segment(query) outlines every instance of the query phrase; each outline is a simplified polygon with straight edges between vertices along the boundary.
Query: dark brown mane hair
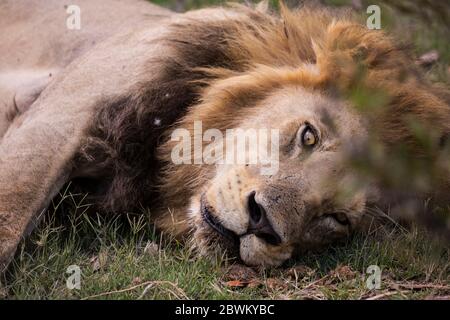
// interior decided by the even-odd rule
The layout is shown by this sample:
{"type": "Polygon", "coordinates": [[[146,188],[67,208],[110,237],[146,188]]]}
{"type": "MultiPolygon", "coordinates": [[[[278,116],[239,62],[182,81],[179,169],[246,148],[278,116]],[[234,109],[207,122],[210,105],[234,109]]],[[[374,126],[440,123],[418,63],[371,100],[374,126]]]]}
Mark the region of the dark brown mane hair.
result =
{"type": "MultiPolygon", "coordinates": [[[[207,83],[206,79],[211,78],[212,74],[207,74],[200,68],[224,68],[228,70],[239,70],[243,68],[231,57],[226,39],[231,29],[235,27],[231,21],[222,21],[206,23],[192,21],[185,24],[172,24],[169,36],[157,40],[165,43],[174,50],[175,54],[168,57],[161,57],[159,63],[163,70],[157,79],[141,84],[139,89],[126,96],[117,97],[114,101],[104,101],[95,121],[94,128],[77,158],[78,165],[96,168],[96,180],[103,183],[90,192],[106,211],[128,211],[150,206],[159,199],[156,187],[161,164],[156,157],[156,148],[161,142],[164,133],[171,128],[176,121],[184,116],[189,108],[198,101],[200,91],[207,83]]],[[[86,178],[78,182],[84,186],[93,185],[85,182],[86,178]]]]}

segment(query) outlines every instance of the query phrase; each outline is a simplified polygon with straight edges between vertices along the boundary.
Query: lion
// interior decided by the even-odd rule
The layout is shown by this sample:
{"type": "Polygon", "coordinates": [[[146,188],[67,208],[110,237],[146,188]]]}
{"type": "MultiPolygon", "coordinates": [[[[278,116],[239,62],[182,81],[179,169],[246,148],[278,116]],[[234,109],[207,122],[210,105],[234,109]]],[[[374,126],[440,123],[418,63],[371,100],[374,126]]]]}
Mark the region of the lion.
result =
{"type": "MultiPolygon", "coordinates": [[[[35,228],[42,213],[64,185],[71,181],[84,189],[104,212],[130,212],[150,208],[152,222],[158,230],[168,233],[194,247],[201,256],[220,250],[250,266],[279,266],[296,254],[344,239],[362,227],[366,210],[374,204],[385,204],[387,199],[376,179],[357,184],[358,175],[347,162],[348,155],[357,155],[369,141],[371,129],[379,132],[378,140],[385,146],[411,145],[413,158],[422,154],[403,118],[411,115],[434,128],[436,141],[442,142],[450,132],[449,90],[428,82],[414,64],[412,56],[384,32],[367,28],[349,15],[320,8],[287,9],[283,4],[279,13],[269,10],[266,1],[255,6],[231,5],[176,13],[141,0],[76,0],[80,15],[79,28],[65,24],[73,12],[60,1],[3,0],[0,5],[0,101],[0,264],[5,268],[13,258],[19,242],[35,228]],[[265,163],[202,162],[201,147],[222,148],[219,139],[192,143],[191,160],[179,165],[174,160],[180,141],[172,138],[176,129],[193,136],[200,121],[202,129],[222,133],[231,128],[263,129],[278,133],[265,145],[277,147],[276,170],[264,174],[265,163]],[[371,90],[384,89],[390,96],[388,107],[371,117],[354,107],[345,90],[356,82],[371,90]],[[354,79],[361,66],[365,71],[365,78],[354,79]],[[341,191],[350,185],[354,186],[344,198],[341,191]]],[[[449,180],[443,173],[433,192],[446,194],[449,180]]]]}

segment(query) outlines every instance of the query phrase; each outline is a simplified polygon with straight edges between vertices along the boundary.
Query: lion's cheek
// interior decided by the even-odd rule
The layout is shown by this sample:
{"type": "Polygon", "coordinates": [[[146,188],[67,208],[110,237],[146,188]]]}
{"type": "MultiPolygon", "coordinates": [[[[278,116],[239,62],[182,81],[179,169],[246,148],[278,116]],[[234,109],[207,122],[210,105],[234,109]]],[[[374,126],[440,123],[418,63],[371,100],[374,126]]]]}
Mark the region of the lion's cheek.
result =
{"type": "Polygon", "coordinates": [[[254,235],[246,235],[240,238],[240,256],[243,261],[246,265],[253,266],[279,266],[292,256],[293,250],[293,246],[273,246],[268,244],[259,238],[254,235]]]}

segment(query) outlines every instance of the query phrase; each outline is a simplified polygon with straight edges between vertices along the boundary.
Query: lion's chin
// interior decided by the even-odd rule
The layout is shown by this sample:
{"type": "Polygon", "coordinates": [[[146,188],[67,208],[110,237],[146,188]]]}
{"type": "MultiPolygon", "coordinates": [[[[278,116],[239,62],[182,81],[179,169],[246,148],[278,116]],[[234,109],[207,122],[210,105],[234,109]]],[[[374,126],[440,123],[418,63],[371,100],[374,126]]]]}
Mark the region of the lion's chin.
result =
{"type": "Polygon", "coordinates": [[[293,247],[278,247],[269,245],[254,235],[246,235],[239,238],[239,244],[233,243],[229,240],[219,235],[214,231],[210,230],[208,226],[200,225],[196,225],[192,240],[192,245],[201,256],[212,257],[225,255],[227,259],[235,259],[249,266],[276,267],[281,265],[292,256],[293,251],[293,247]]]}
{"type": "Polygon", "coordinates": [[[248,266],[279,266],[281,265],[292,256],[293,250],[293,246],[275,246],[268,244],[264,241],[254,235],[246,235],[240,238],[240,244],[239,248],[240,256],[241,260],[248,266]]]}

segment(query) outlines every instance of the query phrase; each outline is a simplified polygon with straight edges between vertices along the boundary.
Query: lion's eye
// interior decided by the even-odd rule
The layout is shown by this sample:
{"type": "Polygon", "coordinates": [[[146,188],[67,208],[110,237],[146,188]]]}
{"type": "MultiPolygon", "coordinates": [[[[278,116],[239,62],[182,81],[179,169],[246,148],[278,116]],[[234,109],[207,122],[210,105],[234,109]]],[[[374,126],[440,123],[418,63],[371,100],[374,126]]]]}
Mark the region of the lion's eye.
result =
{"type": "Polygon", "coordinates": [[[306,126],[302,133],[301,137],[301,141],[302,145],[308,147],[312,147],[316,144],[318,139],[315,132],[313,130],[310,126],[306,126]]]}

